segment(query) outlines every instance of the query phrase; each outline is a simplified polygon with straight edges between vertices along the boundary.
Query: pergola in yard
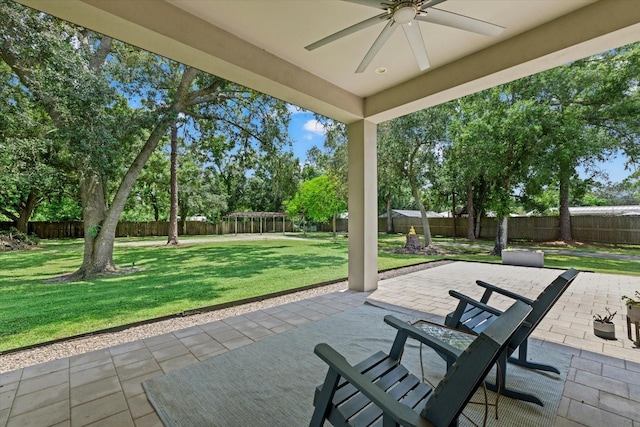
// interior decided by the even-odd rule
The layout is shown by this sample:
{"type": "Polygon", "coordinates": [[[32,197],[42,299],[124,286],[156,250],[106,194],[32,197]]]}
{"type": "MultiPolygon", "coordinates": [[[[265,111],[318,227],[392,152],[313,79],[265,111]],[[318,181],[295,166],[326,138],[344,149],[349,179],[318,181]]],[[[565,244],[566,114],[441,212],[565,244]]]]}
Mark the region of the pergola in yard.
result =
{"type": "Polygon", "coordinates": [[[238,235],[238,218],[250,218],[251,224],[251,233],[253,233],[253,219],[256,218],[259,220],[259,233],[262,234],[263,232],[263,220],[266,218],[273,218],[273,230],[275,233],[276,218],[282,218],[283,232],[284,234],[285,230],[285,222],[287,215],[286,213],[274,212],[234,212],[222,217],[229,220],[234,219],[234,234],[238,235]]]}
{"type": "Polygon", "coordinates": [[[603,51],[638,41],[640,37],[640,4],[638,0],[577,0],[543,1],[449,0],[436,5],[441,9],[501,25],[506,28],[498,37],[489,37],[430,23],[419,23],[431,66],[423,71],[419,69],[410,46],[401,31],[395,31],[363,74],[353,72],[382,29],[382,22],[312,51],[307,51],[304,47],[330,34],[379,14],[380,10],[368,6],[381,4],[375,0],[330,1],[278,0],[146,0],[124,1],[102,0],[20,0],[24,4],[254,89],[348,124],[349,216],[349,288],[366,292],[377,288],[377,201],[376,128],[378,123],[603,51]]]}

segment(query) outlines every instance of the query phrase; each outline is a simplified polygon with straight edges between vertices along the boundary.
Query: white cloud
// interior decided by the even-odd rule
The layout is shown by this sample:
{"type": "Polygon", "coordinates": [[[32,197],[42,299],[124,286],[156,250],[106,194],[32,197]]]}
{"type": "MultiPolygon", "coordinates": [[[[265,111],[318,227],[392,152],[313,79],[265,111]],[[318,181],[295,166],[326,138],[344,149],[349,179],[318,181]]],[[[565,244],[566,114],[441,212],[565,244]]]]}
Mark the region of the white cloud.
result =
{"type": "Polygon", "coordinates": [[[318,121],[314,119],[311,119],[304,123],[303,129],[307,131],[317,135],[325,135],[325,130],[323,126],[318,121]]]}
{"type": "Polygon", "coordinates": [[[308,133],[304,134],[303,138],[306,140],[311,140],[313,139],[313,135],[311,133],[308,133]]]}

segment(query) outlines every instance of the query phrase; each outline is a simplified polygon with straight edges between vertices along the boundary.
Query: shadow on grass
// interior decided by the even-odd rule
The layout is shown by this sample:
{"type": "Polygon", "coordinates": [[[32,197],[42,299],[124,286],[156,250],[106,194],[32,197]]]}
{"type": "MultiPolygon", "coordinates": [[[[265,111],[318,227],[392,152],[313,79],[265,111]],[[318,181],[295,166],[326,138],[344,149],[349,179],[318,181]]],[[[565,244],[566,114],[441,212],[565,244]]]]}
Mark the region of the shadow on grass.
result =
{"type": "Polygon", "coordinates": [[[335,245],[324,242],[297,241],[290,243],[271,242],[257,244],[253,242],[204,244],[178,247],[138,247],[116,248],[114,255],[117,266],[128,267],[134,264],[144,270],[133,274],[105,277],[90,281],[61,284],[46,284],[42,281],[53,274],[67,272],[79,266],[82,252],[80,245],[75,252],[44,249],[42,255],[22,254],[18,257],[2,257],[3,268],[13,272],[11,279],[0,284],[0,318],[4,319],[0,327],[0,351],[179,312],[209,305],[232,301],[303,286],[345,276],[347,269],[346,245],[335,245]]]}

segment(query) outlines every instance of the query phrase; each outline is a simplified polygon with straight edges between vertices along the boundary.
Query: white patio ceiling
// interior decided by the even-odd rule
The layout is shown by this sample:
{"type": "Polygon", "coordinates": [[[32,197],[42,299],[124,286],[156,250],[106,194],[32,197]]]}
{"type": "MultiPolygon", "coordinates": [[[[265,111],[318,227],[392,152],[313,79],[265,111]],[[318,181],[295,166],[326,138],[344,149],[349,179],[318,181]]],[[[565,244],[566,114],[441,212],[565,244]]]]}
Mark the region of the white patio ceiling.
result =
{"type": "Polygon", "coordinates": [[[395,32],[363,74],[353,72],[385,24],[378,24],[312,51],[306,51],[305,46],[339,30],[380,13],[379,9],[342,1],[320,0],[20,0],[24,4],[236,82],[347,123],[364,118],[376,123],[592,54],[640,40],[640,0],[449,0],[439,4],[438,8],[498,24],[506,28],[500,36],[494,38],[424,22],[419,22],[431,65],[421,73],[402,31],[395,32]],[[375,72],[379,66],[388,69],[383,75],[375,72]]]}

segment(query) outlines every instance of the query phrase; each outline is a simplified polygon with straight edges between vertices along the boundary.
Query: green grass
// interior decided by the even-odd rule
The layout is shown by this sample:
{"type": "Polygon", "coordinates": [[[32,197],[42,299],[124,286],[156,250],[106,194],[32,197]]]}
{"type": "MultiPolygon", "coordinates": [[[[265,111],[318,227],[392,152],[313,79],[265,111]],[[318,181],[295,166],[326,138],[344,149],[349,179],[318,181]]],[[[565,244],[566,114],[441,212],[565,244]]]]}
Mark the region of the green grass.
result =
{"type": "MultiPolygon", "coordinates": [[[[163,247],[166,238],[146,239],[118,239],[118,242],[146,240],[157,241],[159,246],[115,246],[114,260],[119,267],[137,266],[143,270],[132,274],[116,275],[88,281],[63,284],[45,283],[46,279],[74,271],[82,261],[82,240],[42,241],[41,248],[28,251],[0,252],[0,352],[6,350],[193,309],[262,295],[346,277],[347,273],[347,239],[342,235],[334,239],[324,234],[315,233],[304,236],[311,239],[290,239],[220,242],[191,244],[178,247],[163,247]]],[[[488,249],[455,248],[457,254],[442,256],[401,255],[384,251],[403,246],[405,237],[380,234],[378,266],[380,270],[444,258],[500,263],[500,258],[487,256],[488,249]]],[[[622,262],[600,259],[545,255],[545,265],[560,268],[572,266],[580,269],[611,273],[637,273],[637,262],[622,262]]],[[[447,247],[447,241],[442,240],[438,245],[447,247]]]]}
{"type": "MultiPolygon", "coordinates": [[[[223,303],[347,277],[347,239],[341,238],[335,240],[326,238],[312,240],[279,240],[203,243],[171,248],[163,247],[115,247],[114,260],[119,267],[137,266],[145,270],[136,273],[102,278],[90,281],[64,284],[45,284],[46,279],[74,271],[80,265],[82,258],[82,240],[43,241],[41,249],[0,253],[0,320],[0,351],[111,327],[215,304],[223,303]]],[[[382,254],[379,263],[381,270],[423,261],[382,254]]],[[[156,239],[161,246],[165,239],[156,239]]]]}

